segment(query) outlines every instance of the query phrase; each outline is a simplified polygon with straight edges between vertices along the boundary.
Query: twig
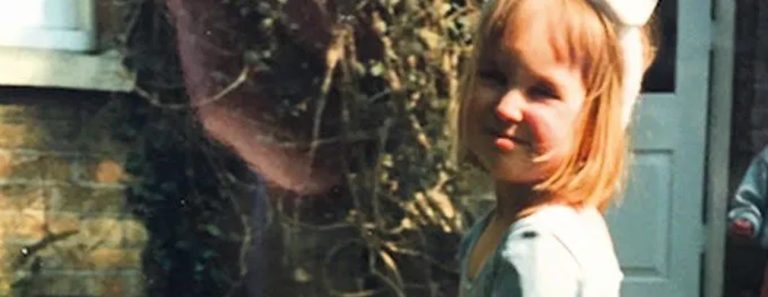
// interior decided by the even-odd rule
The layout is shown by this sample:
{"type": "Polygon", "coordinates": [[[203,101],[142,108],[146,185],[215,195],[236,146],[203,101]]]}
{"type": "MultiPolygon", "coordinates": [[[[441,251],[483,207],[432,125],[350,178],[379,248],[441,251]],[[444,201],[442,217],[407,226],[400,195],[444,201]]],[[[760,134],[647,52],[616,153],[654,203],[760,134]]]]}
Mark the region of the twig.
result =
{"type": "Polygon", "coordinates": [[[208,105],[220,100],[243,84],[249,77],[250,67],[243,67],[237,78],[223,89],[214,95],[193,104],[189,103],[162,103],[159,97],[155,94],[153,94],[139,87],[134,88],[137,94],[146,99],[151,105],[172,110],[188,110],[197,108],[208,105]]]}

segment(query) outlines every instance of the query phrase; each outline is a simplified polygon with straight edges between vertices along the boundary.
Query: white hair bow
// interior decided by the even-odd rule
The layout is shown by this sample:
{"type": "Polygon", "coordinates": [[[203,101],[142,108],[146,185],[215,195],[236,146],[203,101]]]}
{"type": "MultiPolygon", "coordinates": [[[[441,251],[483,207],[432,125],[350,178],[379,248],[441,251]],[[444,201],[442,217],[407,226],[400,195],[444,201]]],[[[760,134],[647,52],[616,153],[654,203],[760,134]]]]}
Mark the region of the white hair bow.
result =
{"type": "Polygon", "coordinates": [[[624,66],[624,75],[623,82],[624,88],[623,99],[624,101],[622,119],[624,127],[627,127],[631,119],[631,115],[637,98],[640,92],[645,63],[644,58],[641,27],[645,25],[649,20],[657,4],[657,0],[590,0],[594,5],[600,9],[615,21],[620,27],[618,28],[619,40],[623,52],[624,66]]]}

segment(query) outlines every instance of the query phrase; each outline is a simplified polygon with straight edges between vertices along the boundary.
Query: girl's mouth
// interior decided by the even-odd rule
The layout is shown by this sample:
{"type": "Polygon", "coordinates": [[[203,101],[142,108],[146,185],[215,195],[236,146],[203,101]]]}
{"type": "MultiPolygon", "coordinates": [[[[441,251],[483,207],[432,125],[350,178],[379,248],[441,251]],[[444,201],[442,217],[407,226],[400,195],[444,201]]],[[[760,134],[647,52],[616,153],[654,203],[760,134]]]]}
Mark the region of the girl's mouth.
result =
{"type": "Polygon", "coordinates": [[[497,148],[503,152],[509,152],[513,150],[517,147],[518,143],[517,143],[512,139],[504,137],[499,137],[495,138],[494,143],[497,148]]]}
{"type": "Polygon", "coordinates": [[[500,150],[504,152],[510,151],[521,145],[528,145],[528,142],[524,140],[512,135],[508,135],[504,133],[498,132],[498,130],[492,129],[488,129],[490,134],[493,136],[495,146],[500,150]]]}

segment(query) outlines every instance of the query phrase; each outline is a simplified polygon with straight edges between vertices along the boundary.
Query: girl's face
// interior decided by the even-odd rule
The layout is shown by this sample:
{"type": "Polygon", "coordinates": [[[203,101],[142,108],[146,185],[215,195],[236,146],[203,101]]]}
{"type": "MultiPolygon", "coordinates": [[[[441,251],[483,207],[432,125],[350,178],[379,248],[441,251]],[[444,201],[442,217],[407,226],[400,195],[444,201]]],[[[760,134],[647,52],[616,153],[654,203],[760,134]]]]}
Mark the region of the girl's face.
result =
{"type": "Polygon", "coordinates": [[[580,62],[570,56],[567,46],[560,46],[557,33],[552,31],[546,22],[531,21],[524,29],[505,30],[498,42],[480,54],[473,87],[465,107],[465,138],[468,149],[496,180],[515,183],[533,183],[548,178],[571,152],[574,145],[574,134],[576,122],[584,104],[586,92],[580,69],[580,62]]]}

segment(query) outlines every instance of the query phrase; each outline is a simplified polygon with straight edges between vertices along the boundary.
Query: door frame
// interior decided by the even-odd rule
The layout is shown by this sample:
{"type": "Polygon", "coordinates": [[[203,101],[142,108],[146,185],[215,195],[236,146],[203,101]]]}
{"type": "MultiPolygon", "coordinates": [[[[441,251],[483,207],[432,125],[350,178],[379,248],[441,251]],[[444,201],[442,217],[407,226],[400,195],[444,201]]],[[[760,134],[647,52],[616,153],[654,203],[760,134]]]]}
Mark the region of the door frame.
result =
{"type": "Polygon", "coordinates": [[[702,297],[723,297],[726,220],[728,198],[731,133],[733,72],[734,62],[734,46],[736,7],[736,1],[730,0],[712,0],[711,54],[710,69],[711,80],[707,120],[709,124],[707,128],[708,134],[706,163],[705,214],[705,232],[703,274],[701,279],[702,297]]]}

